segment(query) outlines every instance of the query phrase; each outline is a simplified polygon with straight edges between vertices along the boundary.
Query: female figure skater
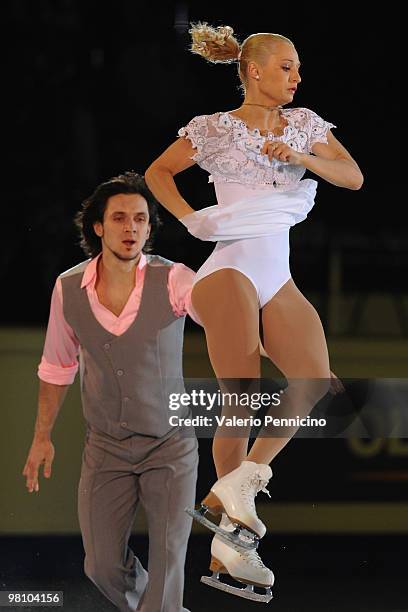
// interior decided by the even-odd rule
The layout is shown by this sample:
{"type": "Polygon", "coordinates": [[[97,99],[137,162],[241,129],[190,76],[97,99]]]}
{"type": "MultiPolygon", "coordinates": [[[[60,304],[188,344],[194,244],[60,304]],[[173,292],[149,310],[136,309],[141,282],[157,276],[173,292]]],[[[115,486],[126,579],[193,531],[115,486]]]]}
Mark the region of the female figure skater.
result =
{"type": "MultiPolygon", "coordinates": [[[[218,379],[256,379],[260,377],[259,312],[261,308],[265,351],[289,382],[283,401],[291,409],[301,401],[303,414],[307,414],[328,390],[330,378],[329,356],[319,315],[295,285],[289,270],[289,228],[306,218],[314,203],[317,181],[310,179],[301,180],[307,169],[333,185],[354,190],[361,188],[363,176],[356,162],[329,130],[334,126],[307,108],[282,108],[293,100],[301,79],[299,72],[300,63],[294,44],[283,35],[267,33],[252,34],[240,45],[229,26],[215,28],[200,23],[192,26],[192,51],[213,63],[238,62],[238,71],[245,97],[238,109],[195,117],[179,131],[179,138],[152,163],[145,175],[146,182],[158,200],[198,238],[217,242],[213,252],[196,274],[192,297],[193,305],[204,326],[210,359],[218,379]],[[214,183],[218,204],[195,212],[179,193],[172,177],[196,163],[211,173],[210,181],[214,183]]],[[[215,435],[213,453],[218,479],[202,504],[202,513],[207,510],[223,516],[211,546],[213,577],[206,580],[214,586],[253,599],[270,601],[273,574],[262,562],[249,538],[239,534],[238,526],[244,527],[258,538],[263,537],[267,529],[257,516],[254,501],[256,494],[265,488],[272,474],[269,465],[291,437],[257,437],[248,454],[248,436],[226,437],[215,435]],[[245,590],[229,587],[218,580],[218,572],[228,573],[248,585],[245,590]],[[265,587],[265,595],[254,594],[253,585],[265,587]]]]}

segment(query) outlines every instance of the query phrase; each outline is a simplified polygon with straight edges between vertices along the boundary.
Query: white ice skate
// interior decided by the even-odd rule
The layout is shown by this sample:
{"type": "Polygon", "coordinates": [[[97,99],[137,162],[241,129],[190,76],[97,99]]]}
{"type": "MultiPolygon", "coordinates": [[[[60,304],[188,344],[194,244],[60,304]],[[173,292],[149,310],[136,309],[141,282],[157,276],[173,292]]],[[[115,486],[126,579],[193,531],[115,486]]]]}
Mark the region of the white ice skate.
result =
{"type": "Polygon", "coordinates": [[[258,492],[262,491],[270,495],[266,486],[273,473],[268,465],[259,464],[249,461],[243,461],[239,467],[221,478],[213,486],[210,492],[201,503],[201,508],[197,510],[186,508],[188,514],[222,538],[225,543],[237,545],[244,550],[250,550],[256,548],[259,542],[266,532],[266,528],[262,521],[258,518],[255,507],[255,498],[258,492]],[[205,516],[207,511],[214,515],[219,515],[225,512],[234,525],[234,531],[228,531],[208,520],[205,516]]]}
{"type": "MultiPolygon", "coordinates": [[[[255,550],[243,551],[238,547],[225,544],[217,534],[213,539],[211,547],[211,559],[210,568],[212,576],[202,576],[201,581],[209,586],[250,600],[267,603],[272,599],[272,588],[274,581],[273,572],[265,566],[255,550]],[[226,574],[246,585],[245,588],[236,587],[220,580],[219,574],[226,574]],[[266,590],[264,594],[255,592],[255,587],[266,590]]],[[[220,525],[227,531],[232,532],[235,528],[224,513],[220,525]]]]}

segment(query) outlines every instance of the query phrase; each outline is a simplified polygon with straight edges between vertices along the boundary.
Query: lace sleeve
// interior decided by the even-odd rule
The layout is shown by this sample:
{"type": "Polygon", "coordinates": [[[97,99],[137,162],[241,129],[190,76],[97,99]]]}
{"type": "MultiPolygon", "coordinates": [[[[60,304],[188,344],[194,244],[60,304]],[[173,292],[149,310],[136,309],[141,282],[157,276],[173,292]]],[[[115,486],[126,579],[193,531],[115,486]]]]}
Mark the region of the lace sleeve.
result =
{"type": "Polygon", "coordinates": [[[314,112],[309,110],[309,115],[308,146],[308,152],[311,153],[312,146],[316,143],[321,143],[328,144],[327,135],[327,131],[332,128],[337,126],[326,121],[314,112]]]}
{"type": "Polygon", "coordinates": [[[184,126],[178,130],[178,136],[190,139],[192,146],[198,151],[190,158],[195,160],[198,164],[206,155],[206,146],[208,131],[208,115],[195,116],[186,126],[184,126]]]}

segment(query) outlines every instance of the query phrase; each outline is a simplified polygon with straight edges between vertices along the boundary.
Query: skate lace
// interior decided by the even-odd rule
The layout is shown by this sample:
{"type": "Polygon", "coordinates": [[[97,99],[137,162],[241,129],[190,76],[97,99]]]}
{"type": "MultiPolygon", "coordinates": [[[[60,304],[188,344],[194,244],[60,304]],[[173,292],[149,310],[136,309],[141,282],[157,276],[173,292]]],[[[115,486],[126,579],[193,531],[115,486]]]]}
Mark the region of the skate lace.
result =
{"type": "Polygon", "coordinates": [[[262,478],[260,472],[256,472],[241,484],[241,491],[243,496],[247,503],[254,512],[255,510],[255,497],[259,492],[263,492],[267,494],[269,498],[271,497],[270,493],[266,487],[269,481],[262,478]]]}
{"type": "Polygon", "coordinates": [[[249,550],[244,552],[240,551],[239,553],[241,558],[246,562],[255,567],[262,568],[266,568],[259,555],[255,550],[249,550]]]}

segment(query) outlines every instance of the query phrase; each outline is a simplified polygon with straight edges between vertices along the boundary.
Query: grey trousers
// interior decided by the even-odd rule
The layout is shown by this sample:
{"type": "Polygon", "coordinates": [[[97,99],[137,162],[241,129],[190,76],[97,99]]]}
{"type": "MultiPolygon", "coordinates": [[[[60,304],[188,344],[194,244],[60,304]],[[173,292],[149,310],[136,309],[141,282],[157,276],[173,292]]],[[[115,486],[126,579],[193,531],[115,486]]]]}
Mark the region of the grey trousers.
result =
{"type": "Polygon", "coordinates": [[[196,439],[172,432],[161,438],[135,435],[124,440],[119,440],[88,429],[83,456],[82,467],[78,493],[78,512],[85,554],[85,573],[106,597],[123,612],[135,611],[146,612],[179,612],[187,610],[183,608],[184,568],[187,545],[192,521],[184,511],[185,507],[194,505],[198,458],[196,439]],[[128,545],[132,527],[139,501],[144,508],[148,519],[149,547],[148,573],[143,567],[128,545]]]}

